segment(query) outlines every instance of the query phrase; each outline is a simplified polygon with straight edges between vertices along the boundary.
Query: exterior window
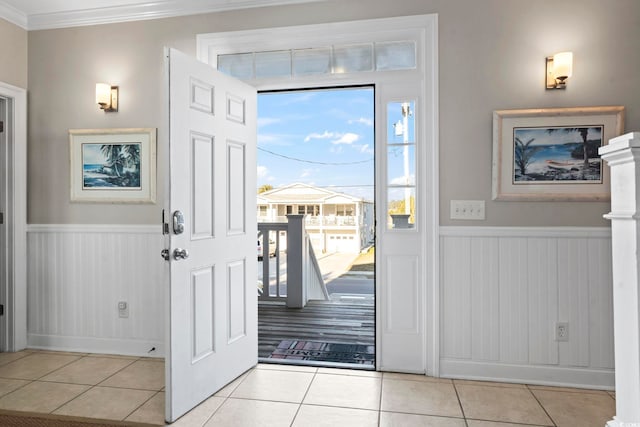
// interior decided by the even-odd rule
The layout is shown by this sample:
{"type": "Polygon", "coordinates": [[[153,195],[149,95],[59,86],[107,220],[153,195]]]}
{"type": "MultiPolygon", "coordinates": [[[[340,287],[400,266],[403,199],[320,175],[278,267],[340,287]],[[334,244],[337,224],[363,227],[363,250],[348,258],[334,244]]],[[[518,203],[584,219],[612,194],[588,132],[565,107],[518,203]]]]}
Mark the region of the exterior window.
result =
{"type": "Polygon", "coordinates": [[[267,206],[265,205],[259,205],[258,207],[259,211],[258,212],[259,216],[267,216],[267,206]]]}
{"type": "Polygon", "coordinates": [[[415,152],[416,148],[414,112],[415,102],[411,101],[389,103],[387,107],[387,127],[388,131],[387,138],[387,182],[388,186],[387,209],[388,216],[387,220],[388,228],[393,229],[415,228],[415,189],[416,185],[415,178],[415,152]]]}
{"type": "Polygon", "coordinates": [[[291,205],[287,205],[286,208],[286,214],[288,215],[293,213],[293,206],[291,205]]]}
{"type": "Polygon", "coordinates": [[[336,208],[337,216],[354,216],[354,210],[352,205],[337,205],[336,208]]]}

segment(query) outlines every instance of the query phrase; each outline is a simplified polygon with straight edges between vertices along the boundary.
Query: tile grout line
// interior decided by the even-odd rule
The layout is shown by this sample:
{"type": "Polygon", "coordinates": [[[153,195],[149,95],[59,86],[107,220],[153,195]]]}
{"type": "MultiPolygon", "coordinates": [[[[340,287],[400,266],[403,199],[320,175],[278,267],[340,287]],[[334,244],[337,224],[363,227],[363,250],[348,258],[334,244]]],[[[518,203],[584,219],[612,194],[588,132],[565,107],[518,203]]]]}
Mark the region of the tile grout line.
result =
{"type": "Polygon", "coordinates": [[[452,385],[456,394],[456,396],[459,406],[460,407],[463,419],[466,425],[468,426],[467,419],[464,409],[463,405],[462,405],[458,390],[457,389],[455,382],[456,381],[452,381],[452,385]]]}
{"type": "MultiPolygon", "coordinates": [[[[223,398],[223,402],[218,406],[204,422],[200,427],[204,427],[214,416],[227,401],[231,398],[231,394],[243,383],[250,374],[250,373],[257,368],[255,366],[248,371],[244,373],[238,378],[242,377],[238,384],[231,390],[227,396],[217,396],[223,398]]],[[[215,393],[206,399],[210,399],[212,397],[217,397],[215,393]]]]}
{"type": "Polygon", "coordinates": [[[381,372],[380,381],[380,390],[379,403],[378,410],[377,425],[380,426],[381,424],[382,404],[383,395],[384,383],[385,383],[384,378],[384,372],[381,372]]]}
{"type": "Polygon", "coordinates": [[[132,411],[119,421],[124,421],[130,416],[138,410],[161,392],[162,391],[157,391],[153,394],[146,400],[132,411]]]}
{"type": "Polygon", "coordinates": [[[529,386],[528,384],[525,384],[527,390],[529,391],[536,401],[540,406],[549,419],[553,424],[554,427],[558,427],[555,421],[548,412],[547,410],[537,397],[534,392],[529,386]]]}
{"type": "Polygon", "coordinates": [[[302,406],[304,401],[307,396],[312,385],[318,374],[318,368],[315,368],[315,372],[313,372],[313,376],[303,396],[298,405],[298,407],[295,414],[291,421],[290,426],[290,427],[294,427],[293,426],[302,406]]]}

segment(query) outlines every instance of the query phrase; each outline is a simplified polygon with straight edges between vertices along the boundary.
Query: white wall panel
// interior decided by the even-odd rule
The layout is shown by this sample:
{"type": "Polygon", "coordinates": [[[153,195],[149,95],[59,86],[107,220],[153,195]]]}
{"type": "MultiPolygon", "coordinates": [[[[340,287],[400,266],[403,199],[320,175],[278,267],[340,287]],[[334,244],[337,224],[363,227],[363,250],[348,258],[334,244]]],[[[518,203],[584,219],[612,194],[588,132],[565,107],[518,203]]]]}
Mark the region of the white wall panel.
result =
{"type": "Polygon", "coordinates": [[[28,345],[32,347],[94,352],[162,356],[164,345],[164,262],[161,258],[162,238],[160,226],[58,225],[31,225],[28,229],[28,345]],[[127,301],[129,308],[129,317],[119,318],[118,301],[127,301]],[[156,350],[148,353],[153,346],[156,350]]]}
{"type": "Polygon", "coordinates": [[[470,311],[472,359],[477,360],[499,360],[500,338],[500,329],[499,325],[500,319],[499,300],[494,297],[499,294],[499,240],[495,238],[472,238],[469,255],[471,296],[470,305],[470,311]]]}
{"type": "Polygon", "coordinates": [[[608,388],[613,385],[613,325],[610,230],[606,228],[521,228],[499,227],[441,227],[440,247],[441,278],[441,376],[608,388]],[[557,322],[569,322],[569,341],[561,342],[555,341],[555,326],[557,322]]]}

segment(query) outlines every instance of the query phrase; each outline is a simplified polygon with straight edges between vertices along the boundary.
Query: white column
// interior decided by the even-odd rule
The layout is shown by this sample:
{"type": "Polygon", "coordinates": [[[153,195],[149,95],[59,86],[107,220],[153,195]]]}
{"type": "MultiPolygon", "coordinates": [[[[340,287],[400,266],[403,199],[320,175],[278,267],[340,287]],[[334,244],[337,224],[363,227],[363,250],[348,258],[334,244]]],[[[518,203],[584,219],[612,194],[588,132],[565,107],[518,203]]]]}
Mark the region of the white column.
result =
{"type": "Polygon", "coordinates": [[[616,414],[613,419],[607,423],[607,427],[640,427],[640,269],[640,132],[626,134],[610,140],[609,145],[600,148],[601,157],[608,162],[611,170],[611,213],[604,216],[612,222],[613,296],[614,310],[615,369],[616,393],[616,414]]]}

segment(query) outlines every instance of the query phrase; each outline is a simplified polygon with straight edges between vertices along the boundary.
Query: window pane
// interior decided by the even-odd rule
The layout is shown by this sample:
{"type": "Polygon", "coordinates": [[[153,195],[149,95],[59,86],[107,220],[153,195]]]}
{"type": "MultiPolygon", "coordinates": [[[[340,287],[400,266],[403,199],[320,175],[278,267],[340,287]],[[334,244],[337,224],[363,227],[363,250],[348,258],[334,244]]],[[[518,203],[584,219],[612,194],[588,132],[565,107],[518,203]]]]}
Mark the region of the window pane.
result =
{"type": "Polygon", "coordinates": [[[387,111],[387,128],[388,132],[387,141],[389,143],[415,143],[415,125],[414,114],[415,102],[394,102],[388,104],[387,111]]]}
{"type": "Polygon", "coordinates": [[[387,225],[389,229],[400,229],[415,228],[415,187],[400,187],[398,188],[389,188],[388,192],[387,207],[387,225]]]}
{"type": "Polygon", "coordinates": [[[331,70],[331,48],[321,48],[317,49],[313,49],[293,50],[293,67],[294,75],[330,74],[331,70]]]}
{"type": "Polygon", "coordinates": [[[372,71],[373,69],[373,46],[369,44],[365,45],[360,45],[340,46],[334,47],[334,65],[333,72],[337,74],[342,73],[372,71]]]}
{"type": "Polygon", "coordinates": [[[376,53],[376,70],[382,71],[389,70],[416,69],[416,49],[415,42],[411,41],[407,41],[405,42],[396,42],[376,43],[375,49],[376,53]]]}
{"type": "Polygon", "coordinates": [[[388,186],[415,186],[415,146],[410,144],[405,145],[393,145],[388,147],[387,159],[388,171],[388,186]]]}
{"type": "Polygon", "coordinates": [[[291,55],[290,51],[277,51],[275,52],[261,52],[255,54],[255,68],[256,78],[281,77],[285,76],[288,77],[291,75],[291,55]]]}
{"type": "Polygon", "coordinates": [[[253,76],[253,53],[246,53],[242,54],[218,55],[218,70],[228,75],[241,79],[251,79],[253,76]]]}

